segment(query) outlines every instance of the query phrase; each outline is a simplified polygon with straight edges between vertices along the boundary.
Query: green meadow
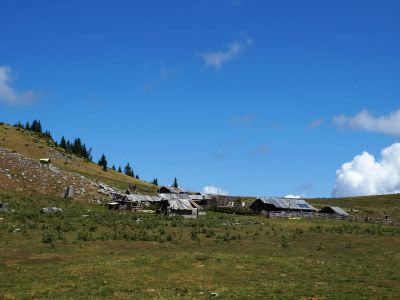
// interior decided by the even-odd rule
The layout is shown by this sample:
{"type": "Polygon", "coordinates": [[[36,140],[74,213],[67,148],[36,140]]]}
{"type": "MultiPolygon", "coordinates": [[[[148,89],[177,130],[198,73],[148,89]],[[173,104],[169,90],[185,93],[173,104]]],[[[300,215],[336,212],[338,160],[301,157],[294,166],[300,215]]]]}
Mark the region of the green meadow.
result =
{"type": "Polygon", "coordinates": [[[45,195],[25,195],[12,192],[0,191],[1,201],[10,203],[10,212],[0,214],[0,299],[77,299],[81,298],[148,299],[208,299],[212,293],[217,293],[221,299],[397,299],[400,292],[400,274],[398,270],[400,263],[400,228],[335,220],[311,220],[269,219],[259,216],[242,216],[212,212],[196,220],[170,219],[145,213],[121,213],[106,210],[103,206],[71,202],[45,195]],[[41,214],[38,209],[56,205],[64,210],[59,214],[41,214]]]}

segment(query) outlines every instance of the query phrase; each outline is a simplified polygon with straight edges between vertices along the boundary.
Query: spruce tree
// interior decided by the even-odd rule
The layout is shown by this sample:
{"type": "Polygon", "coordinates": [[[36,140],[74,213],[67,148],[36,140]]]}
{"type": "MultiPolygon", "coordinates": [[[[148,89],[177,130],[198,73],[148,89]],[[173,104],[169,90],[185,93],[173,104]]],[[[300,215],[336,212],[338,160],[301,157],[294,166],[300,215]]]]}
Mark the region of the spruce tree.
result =
{"type": "Polygon", "coordinates": [[[140,179],[138,174],[136,174],[136,179],[140,179]]]}
{"type": "Polygon", "coordinates": [[[176,176],[173,183],[173,187],[178,188],[178,184],[176,176]]]}
{"type": "Polygon", "coordinates": [[[107,162],[106,158],[104,154],[102,154],[102,155],[99,161],[98,160],[98,165],[103,167],[103,171],[107,171],[107,162]]]}
{"type": "Polygon", "coordinates": [[[152,184],[158,186],[158,181],[156,177],[152,182],[152,184]]]}
{"type": "Polygon", "coordinates": [[[42,133],[42,128],[40,120],[34,120],[30,128],[30,130],[35,132],[42,133]]]}
{"type": "Polygon", "coordinates": [[[124,169],[124,171],[125,175],[129,176],[134,177],[134,173],[132,168],[129,163],[130,162],[128,162],[124,169]]]}
{"type": "Polygon", "coordinates": [[[60,141],[60,144],[59,144],[61,148],[66,149],[67,149],[67,146],[66,141],[63,135],[60,141]]]}
{"type": "Polygon", "coordinates": [[[112,165],[112,170],[115,171],[116,171],[115,165],[112,165]]]}
{"type": "Polygon", "coordinates": [[[118,172],[121,173],[122,173],[122,170],[120,165],[118,168],[118,172]]]}

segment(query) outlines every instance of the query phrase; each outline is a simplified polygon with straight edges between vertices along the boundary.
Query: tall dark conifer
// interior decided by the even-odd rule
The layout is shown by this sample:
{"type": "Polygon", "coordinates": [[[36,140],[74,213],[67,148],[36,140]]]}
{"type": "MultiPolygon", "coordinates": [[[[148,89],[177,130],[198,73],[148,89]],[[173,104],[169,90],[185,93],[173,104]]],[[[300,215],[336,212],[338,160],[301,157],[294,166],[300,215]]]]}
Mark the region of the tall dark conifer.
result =
{"type": "Polygon", "coordinates": [[[178,182],[176,177],[174,178],[173,187],[178,188],[178,182]]]}

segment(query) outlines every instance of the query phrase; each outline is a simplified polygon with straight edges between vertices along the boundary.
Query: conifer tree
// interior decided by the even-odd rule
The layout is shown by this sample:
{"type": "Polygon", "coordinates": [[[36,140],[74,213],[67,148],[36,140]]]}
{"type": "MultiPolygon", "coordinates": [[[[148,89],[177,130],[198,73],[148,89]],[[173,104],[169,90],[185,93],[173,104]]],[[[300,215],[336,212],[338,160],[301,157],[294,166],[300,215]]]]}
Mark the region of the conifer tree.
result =
{"type": "Polygon", "coordinates": [[[121,173],[122,173],[122,170],[120,165],[118,168],[118,172],[121,173]]]}
{"type": "Polygon", "coordinates": [[[39,120],[34,120],[30,128],[30,130],[35,132],[42,133],[42,128],[40,120],[38,121],[39,120]]]}
{"type": "Polygon", "coordinates": [[[176,176],[174,179],[173,186],[173,187],[178,188],[178,184],[176,176]]]}
{"type": "Polygon", "coordinates": [[[158,181],[156,177],[152,182],[152,184],[158,186],[158,181]]]}
{"type": "Polygon", "coordinates": [[[63,135],[60,141],[60,147],[66,150],[67,150],[67,144],[65,139],[63,135]]]}
{"type": "Polygon", "coordinates": [[[134,173],[132,168],[129,163],[130,162],[128,162],[124,169],[124,171],[125,175],[129,176],[134,177],[134,173]]]}
{"type": "Polygon", "coordinates": [[[138,174],[136,174],[136,179],[140,179],[138,174]]]}
{"type": "Polygon", "coordinates": [[[116,171],[115,165],[112,165],[112,170],[115,171],[116,171]]]}
{"type": "Polygon", "coordinates": [[[106,158],[104,154],[102,154],[102,155],[99,161],[98,160],[98,165],[103,167],[103,171],[107,171],[107,162],[106,158]]]}

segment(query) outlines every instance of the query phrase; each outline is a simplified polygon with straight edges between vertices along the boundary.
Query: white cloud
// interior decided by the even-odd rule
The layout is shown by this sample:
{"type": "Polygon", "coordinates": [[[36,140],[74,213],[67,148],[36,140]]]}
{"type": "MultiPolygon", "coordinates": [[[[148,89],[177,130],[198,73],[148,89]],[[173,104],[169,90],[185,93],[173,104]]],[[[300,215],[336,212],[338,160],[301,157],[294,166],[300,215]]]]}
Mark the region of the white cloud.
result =
{"type": "Polygon", "coordinates": [[[395,143],[381,151],[381,158],[376,160],[374,156],[365,151],[361,154],[354,157],[352,161],[344,163],[336,173],[336,182],[332,193],[334,197],[358,196],[365,195],[400,193],[400,143],[395,143]]]}
{"type": "Polygon", "coordinates": [[[12,69],[7,66],[0,66],[0,102],[2,101],[6,103],[15,105],[20,104],[25,104],[30,103],[33,99],[35,95],[33,91],[28,91],[20,93],[16,91],[11,87],[10,82],[13,80],[12,75],[12,69]]]}
{"type": "Polygon", "coordinates": [[[218,187],[211,185],[209,186],[205,186],[203,189],[203,193],[207,194],[220,195],[228,195],[228,192],[218,187]]]}
{"type": "Polygon", "coordinates": [[[285,196],[284,197],[284,198],[289,199],[298,199],[302,198],[302,197],[298,195],[294,195],[290,194],[285,196]]]}
{"type": "Polygon", "coordinates": [[[383,116],[376,117],[370,114],[367,110],[363,110],[354,116],[347,116],[343,114],[334,118],[334,123],[341,127],[346,127],[354,129],[362,130],[387,134],[394,135],[400,135],[400,110],[395,111],[383,116]]]}
{"type": "Polygon", "coordinates": [[[204,62],[207,67],[213,67],[217,70],[221,68],[223,64],[236,58],[241,54],[249,47],[252,45],[252,39],[248,38],[242,40],[236,40],[229,45],[225,50],[217,51],[211,51],[204,53],[200,54],[200,55],[204,62]]]}

